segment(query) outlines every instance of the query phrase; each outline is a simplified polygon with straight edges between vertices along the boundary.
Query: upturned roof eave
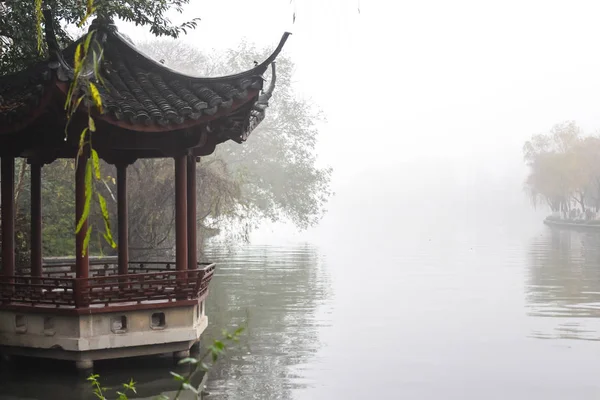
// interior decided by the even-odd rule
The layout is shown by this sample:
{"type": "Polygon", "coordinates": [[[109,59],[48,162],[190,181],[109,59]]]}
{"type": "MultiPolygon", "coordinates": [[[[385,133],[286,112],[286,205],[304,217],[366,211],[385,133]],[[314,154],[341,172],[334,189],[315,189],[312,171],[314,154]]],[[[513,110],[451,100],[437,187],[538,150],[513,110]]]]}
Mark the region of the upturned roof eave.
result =
{"type": "Polygon", "coordinates": [[[236,80],[256,76],[262,76],[270,64],[277,58],[291,33],[285,32],[282,36],[278,45],[269,57],[259,64],[249,70],[234,74],[215,77],[205,77],[188,74],[178,71],[159,62],[146,54],[129,41],[117,31],[111,32],[119,41],[122,45],[127,47],[129,51],[136,53],[140,57],[150,66],[162,72],[170,75],[175,78],[183,79],[193,81],[199,83],[211,83],[236,80]]]}
{"type": "MultiPolygon", "coordinates": [[[[201,84],[204,83],[212,83],[227,82],[251,77],[262,76],[271,63],[273,63],[282,50],[291,33],[286,31],[282,36],[277,46],[271,54],[265,60],[248,70],[234,74],[212,77],[208,77],[184,73],[161,63],[144,52],[132,43],[123,35],[115,29],[106,29],[108,35],[127,51],[133,53],[136,57],[150,68],[162,74],[167,75],[175,79],[180,79],[190,81],[201,84]]],[[[75,51],[76,46],[84,40],[86,36],[83,36],[61,51],[64,59],[69,63],[68,67],[72,69],[71,58],[75,51]]]]}

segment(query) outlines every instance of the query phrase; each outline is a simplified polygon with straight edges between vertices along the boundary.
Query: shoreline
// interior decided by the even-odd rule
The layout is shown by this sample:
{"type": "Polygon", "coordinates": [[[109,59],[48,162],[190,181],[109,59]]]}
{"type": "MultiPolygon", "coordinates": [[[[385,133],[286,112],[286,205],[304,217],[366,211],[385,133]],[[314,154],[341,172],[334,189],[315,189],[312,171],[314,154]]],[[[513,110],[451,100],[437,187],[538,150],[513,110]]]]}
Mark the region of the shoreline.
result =
{"type": "Polygon", "coordinates": [[[579,222],[562,221],[554,220],[546,218],[543,222],[546,226],[547,225],[551,227],[565,228],[574,229],[589,230],[596,231],[600,232],[600,224],[590,224],[585,222],[577,223],[579,222]]]}

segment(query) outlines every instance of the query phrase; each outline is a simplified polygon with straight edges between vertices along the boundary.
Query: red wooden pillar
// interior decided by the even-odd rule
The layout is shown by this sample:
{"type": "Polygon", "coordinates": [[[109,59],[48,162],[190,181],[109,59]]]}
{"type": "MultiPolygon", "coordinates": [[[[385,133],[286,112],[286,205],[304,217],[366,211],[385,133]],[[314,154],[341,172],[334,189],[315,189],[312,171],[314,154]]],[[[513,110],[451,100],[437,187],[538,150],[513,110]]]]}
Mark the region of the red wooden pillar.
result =
{"type": "Polygon", "coordinates": [[[183,155],[174,157],[175,163],[175,211],[176,263],[176,269],[180,271],[187,269],[188,265],[187,256],[188,256],[187,243],[187,236],[188,232],[187,225],[187,189],[186,191],[187,181],[186,175],[187,169],[187,155],[183,155]]]}
{"type": "Polygon", "coordinates": [[[31,237],[31,276],[36,277],[41,277],[43,272],[42,257],[42,207],[41,182],[42,164],[37,160],[32,160],[30,172],[31,179],[31,237]]]}
{"type": "Polygon", "coordinates": [[[193,270],[197,268],[197,220],[196,198],[197,194],[196,179],[196,160],[195,156],[188,156],[187,171],[187,214],[188,220],[187,224],[188,238],[188,269],[193,270]]]}
{"type": "Polygon", "coordinates": [[[126,275],[128,271],[129,254],[128,253],[128,210],[127,187],[127,164],[123,163],[116,164],[117,170],[117,195],[118,217],[118,271],[119,275],[126,275]]]}
{"type": "MultiPolygon", "coordinates": [[[[85,180],[86,166],[89,155],[87,149],[82,153],[77,160],[75,190],[75,211],[76,219],[75,224],[77,225],[84,211],[85,203],[85,180]]],[[[89,274],[89,253],[87,247],[85,250],[85,255],[83,255],[85,237],[88,227],[87,220],[76,235],[76,252],[75,256],[76,262],[76,278],[88,278],[89,274]]]]}
{"type": "Polygon", "coordinates": [[[15,275],[15,233],[14,229],[15,225],[14,182],[14,157],[2,157],[1,162],[1,207],[2,229],[2,274],[8,276],[15,275]]]}

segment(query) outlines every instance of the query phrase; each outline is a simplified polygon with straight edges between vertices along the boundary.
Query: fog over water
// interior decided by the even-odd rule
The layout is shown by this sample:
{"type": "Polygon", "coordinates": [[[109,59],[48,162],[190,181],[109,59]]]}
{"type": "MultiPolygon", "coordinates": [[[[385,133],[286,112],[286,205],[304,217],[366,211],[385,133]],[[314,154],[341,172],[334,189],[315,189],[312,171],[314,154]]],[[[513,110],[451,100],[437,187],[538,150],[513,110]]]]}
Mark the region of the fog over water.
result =
{"type": "MultiPolygon", "coordinates": [[[[255,245],[294,247],[298,243],[309,243],[316,254],[314,282],[323,282],[329,289],[313,295],[301,288],[315,308],[302,320],[311,343],[298,341],[296,349],[274,347],[303,358],[291,362],[273,349],[272,357],[263,353],[264,365],[256,357],[244,378],[287,388],[243,393],[255,398],[329,399],[333,398],[488,399],[594,399],[600,392],[595,373],[598,369],[598,275],[600,239],[597,235],[572,232],[555,233],[541,224],[548,210],[533,210],[522,188],[527,171],[522,160],[522,145],[532,134],[547,132],[555,123],[572,118],[588,133],[600,128],[600,103],[598,97],[600,57],[594,52],[600,28],[593,19],[598,7],[594,2],[505,2],[494,5],[474,1],[444,2],[360,2],[360,15],[349,2],[331,2],[321,10],[311,1],[298,5],[298,20],[288,51],[298,57],[298,78],[306,93],[322,106],[327,116],[318,147],[322,163],[334,167],[333,188],[336,193],[320,226],[301,233],[283,224],[266,225],[253,236],[255,245]],[[288,360],[274,367],[271,359],[288,360]]],[[[217,398],[245,398],[219,389],[223,381],[216,378],[209,383],[217,398]]],[[[261,250],[266,264],[276,262],[281,252],[261,250]]],[[[283,291],[298,292],[296,281],[284,278],[283,291]]],[[[288,340],[305,337],[301,329],[287,332],[288,340]]]]}
{"type": "MultiPolygon", "coordinates": [[[[523,188],[527,171],[522,158],[522,143],[534,134],[546,132],[557,122],[575,119],[587,133],[600,129],[600,31],[598,2],[506,1],[495,3],[476,1],[294,1],[278,0],[194,2],[185,15],[203,17],[198,29],[182,40],[202,48],[233,47],[243,36],[264,46],[275,45],[284,29],[294,32],[285,49],[297,65],[296,83],[327,115],[318,140],[319,163],[333,167],[332,187],[335,193],[320,224],[301,233],[287,223],[265,224],[252,235],[251,242],[231,249],[213,242],[205,256],[219,263],[207,310],[210,322],[207,338],[249,316],[249,328],[239,347],[229,352],[208,377],[208,399],[508,399],[513,400],[598,399],[600,388],[600,234],[553,230],[541,224],[549,210],[532,208],[523,188]]],[[[122,29],[135,40],[148,39],[140,30],[123,24],[122,29]]],[[[5,382],[14,397],[19,381],[5,382]]],[[[167,389],[158,383],[144,395],[167,389]]],[[[127,379],[134,369],[115,373],[127,379]]],[[[62,386],[67,397],[69,382],[62,386]]]]}

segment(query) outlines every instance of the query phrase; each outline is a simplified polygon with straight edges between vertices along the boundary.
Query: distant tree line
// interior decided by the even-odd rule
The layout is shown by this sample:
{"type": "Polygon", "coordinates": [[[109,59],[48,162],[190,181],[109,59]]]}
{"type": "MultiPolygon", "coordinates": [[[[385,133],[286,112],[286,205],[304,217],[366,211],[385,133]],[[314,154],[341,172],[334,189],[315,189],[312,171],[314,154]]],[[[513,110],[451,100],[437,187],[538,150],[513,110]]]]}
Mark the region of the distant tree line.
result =
{"type": "Polygon", "coordinates": [[[600,135],[585,135],[573,120],[555,125],[548,133],[535,135],[523,145],[524,159],[530,169],[525,184],[525,188],[534,206],[542,204],[547,205],[553,212],[568,216],[575,212],[580,215],[590,215],[600,210],[600,135]]]}

